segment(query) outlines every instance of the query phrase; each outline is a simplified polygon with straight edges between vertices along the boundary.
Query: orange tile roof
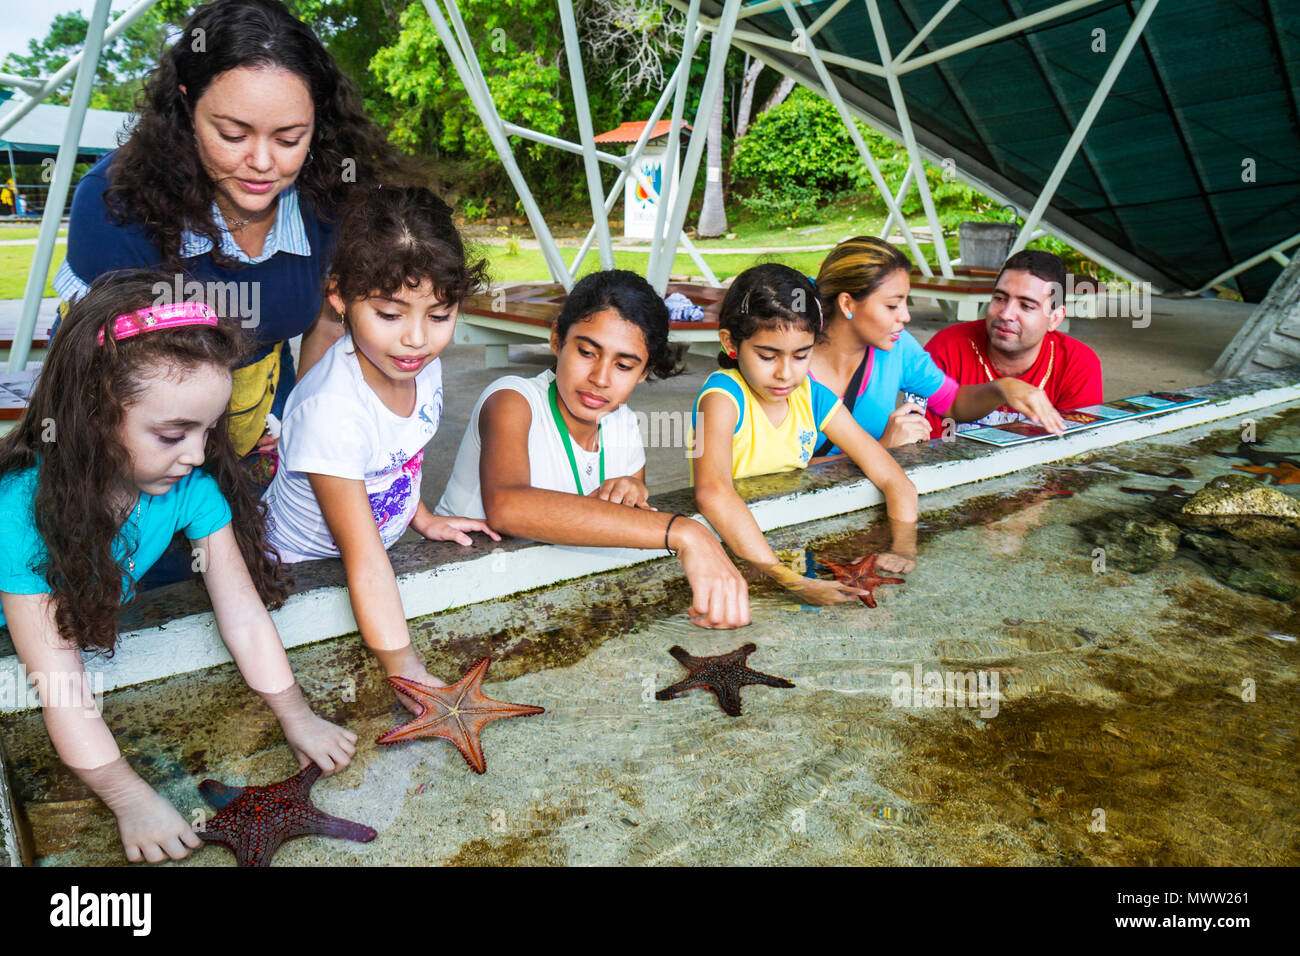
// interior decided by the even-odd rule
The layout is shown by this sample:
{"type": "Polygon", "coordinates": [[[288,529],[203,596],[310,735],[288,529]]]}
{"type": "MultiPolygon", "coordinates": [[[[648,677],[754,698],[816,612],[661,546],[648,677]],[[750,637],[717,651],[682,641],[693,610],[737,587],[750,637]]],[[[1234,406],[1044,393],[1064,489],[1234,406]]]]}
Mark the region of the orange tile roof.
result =
{"type": "MultiPolygon", "coordinates": [[[[646,125],[646,121],[630,121],[622,124],[616,129],[599,134],[594,137],[594,142],[598,144],[632,144],[637,141],[646,125]]],[[[650,138],[651,142],[668,136],[671,126],[671,120],[660,120],[656,124],[650,138]]],[[[691,129],[690,124],[682,121],[682,129],[687,132],[691,129]]]]}

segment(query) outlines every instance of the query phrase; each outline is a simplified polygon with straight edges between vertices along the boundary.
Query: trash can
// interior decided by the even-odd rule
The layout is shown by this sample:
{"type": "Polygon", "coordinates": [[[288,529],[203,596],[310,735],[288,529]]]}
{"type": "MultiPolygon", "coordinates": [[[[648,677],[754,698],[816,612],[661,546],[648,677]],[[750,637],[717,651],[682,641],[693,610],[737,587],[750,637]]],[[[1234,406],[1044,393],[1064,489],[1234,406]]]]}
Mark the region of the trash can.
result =
{"type": "Polygon", "coordinates": [[[960,223],[958,231],[960,259],[963,266],[982,270],[999,270],[1008,255],[1019,233],[1019,227],[1016,223],[980,221],[960,223]]]}

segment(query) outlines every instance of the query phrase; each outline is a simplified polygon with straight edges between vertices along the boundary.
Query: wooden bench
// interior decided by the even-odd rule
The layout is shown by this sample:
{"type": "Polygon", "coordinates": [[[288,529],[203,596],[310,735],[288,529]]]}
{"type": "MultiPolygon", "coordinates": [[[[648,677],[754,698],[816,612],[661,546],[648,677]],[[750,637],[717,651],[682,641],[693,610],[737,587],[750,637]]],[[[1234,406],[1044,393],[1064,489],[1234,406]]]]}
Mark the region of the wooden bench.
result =
{"type": "MultiPolygon", "coordinates": [[[[485,346],[485,363],[487,367],[502,367],[508,364],[508,349],[511,344],[532,344],[549,341],[551,328],[568,294],[558,282],[535,282],[504,287],[471,297],[461,305],[454,341],[458,344],[480,344],[485,346]]],[[[674,322],[670,324],[669,341],[685,344],[691,352],[712,357],[719,349],[717,315],[725,289],[690,283],[670,283],[668,293],[679,292],[704,309],[705,318],[697,322],[674,322]]]]}
{"type": "MultiPolygon", "coordinates": [[[[41,361],[48,347],[50,332],[55,316],[39,315],[31,344],[30,360],[41,361]]],[[[0,366],[6,365],[14,342],[17,322],[16,318],[0,319],[0,366]]]]}

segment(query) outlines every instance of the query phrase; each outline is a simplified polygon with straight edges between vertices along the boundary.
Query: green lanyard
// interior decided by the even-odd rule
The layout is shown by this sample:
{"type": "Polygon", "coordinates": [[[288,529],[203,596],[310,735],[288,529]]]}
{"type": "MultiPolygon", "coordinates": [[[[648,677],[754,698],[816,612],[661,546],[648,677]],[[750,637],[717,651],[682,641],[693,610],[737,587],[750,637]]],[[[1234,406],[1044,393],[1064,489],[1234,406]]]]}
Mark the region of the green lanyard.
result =
{"type": "MultiPolygon", "coordinates": [[[[574,478],[576,488],[578,495],[584,495],[574,452],[569,432],[559,409],[557,384],[552,380],[549,389],[549,403],[554,421],[567,454],[574,478]]],[[[603,421],[598,427],[599,457],[599,476],[601,485],[605,479],[605,444],[603,440],[603,421]]]]}

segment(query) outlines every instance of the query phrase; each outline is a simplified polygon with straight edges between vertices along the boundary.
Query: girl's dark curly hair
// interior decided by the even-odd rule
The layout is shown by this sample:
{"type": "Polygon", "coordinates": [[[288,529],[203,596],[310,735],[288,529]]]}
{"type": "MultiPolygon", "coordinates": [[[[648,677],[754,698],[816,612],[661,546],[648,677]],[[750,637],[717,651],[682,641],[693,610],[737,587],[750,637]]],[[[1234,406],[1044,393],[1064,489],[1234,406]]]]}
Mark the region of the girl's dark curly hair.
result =
{"type": "Polygon", "coordinates": [[[486,260],[476,254],[470,257],[452,219],[452,208],[427,189],[419,186],[384,186],[357,193],[343,208],[338,231],[339,237],[329,272],[331,287],[348,303],[377,294],[390,295],[402,287],[416,289],[427,279],[444,305],[457,305],[487,284],[486,260]]]}
{"type": "Polygon", "coordinates": [[[589,274],[577,282],[569,293],[555,322],[555,329],[562,344],[572,326],[596,313],[609,309],[616,311],[625,320],[639,327],[644,335],[648,356],[647,366],[650,378],[663,379],[679,373],[677,356],[668,341],[670,314],[663,299],[642,276],[628,270],[606,270],[589,274]]]}
{"type": "MultiPolygon", "coordinates": [[[[816,289],[807,276],[790,267],[776,263],[763,263],[745,270],[736,277],[720,305],[719,328],[727,330],[736,346],[759,331],[787,327],[806,330],[814,334],[814,343],[824,339],[823,313],[816,289]]],[[[720,350],[718,364],[724,368],[739,368],[738,361],[720,350]]]]}
{"type": "Polygon", "coordinates": [[[164,52],[135,104],[138,121],[111,164],[105,201],[115,222],[139,224],[163,255],[162,267],[179,273],[182,230],[188,227],[212,241],[212,257],[220,266],[235,266],[220,250],[221,231],[211,212],[217,188],[202,167],[195,144],[192,110],[216,76],[239,67],[286,69],[302,78],[309,88],[316,113],[309,159],[301,168],[294,184],[320,217],[329,218],[357,185],[404,178],[414,182],[422,178],[415,165],[389,145],[383,132],[363,114],[359,93],[308,26],[294,18],[278,0],[216,0],[196,8],[176,43],[164,52]]]}
{"type": "MultiPolygon", "coordinates": [[[[33,521],[49,555],[41,572],[51,588],[59,631],[65,640],[111,657],[117,638],[117,617],[123,600],[124,569],[111,551],[123,520],[110,492],[131,479],[132,461],[119,436],[126,408],[139,401],[154,374],[166,369],[182,376],[199,366],[212,365],[230,371],[245,361],[250,346],[238,322],[224,317],[217,326],[188,325],[142,333],[118,342],[112,333],[115,316],[157,304],[160,290],[171,288],[171,277],[152,269],[105,274],[70,309],[58,335],[54,339],[21,423],[0,440],[0,476],[38,465],[33,521]],[[102,330],[105,343],[96,344],[102,330]]],[[[270,606],[280,606],[287,595],[287,579],[265,537],[266,505],[253,496],[228,435],[224,420],[207,437],[203,470],[213,476],[231,509],[234,535],[260,598],[270,606]]]]}

